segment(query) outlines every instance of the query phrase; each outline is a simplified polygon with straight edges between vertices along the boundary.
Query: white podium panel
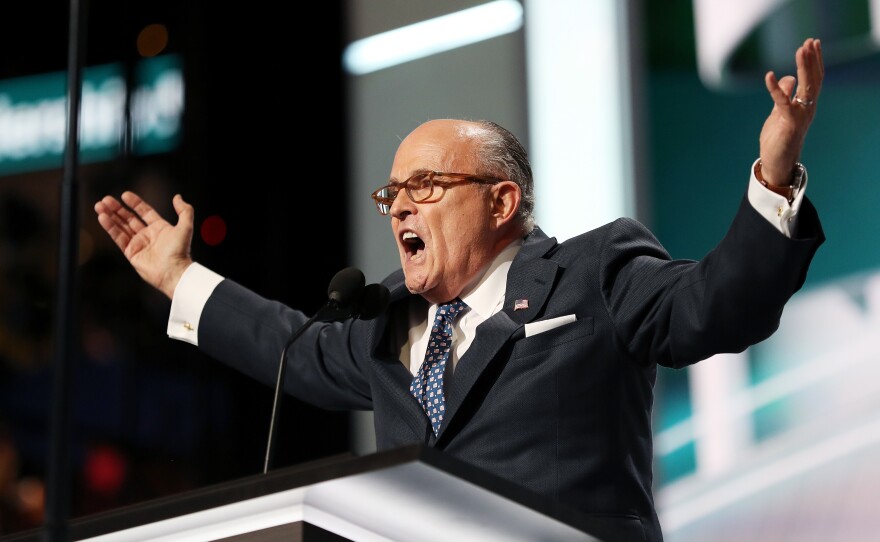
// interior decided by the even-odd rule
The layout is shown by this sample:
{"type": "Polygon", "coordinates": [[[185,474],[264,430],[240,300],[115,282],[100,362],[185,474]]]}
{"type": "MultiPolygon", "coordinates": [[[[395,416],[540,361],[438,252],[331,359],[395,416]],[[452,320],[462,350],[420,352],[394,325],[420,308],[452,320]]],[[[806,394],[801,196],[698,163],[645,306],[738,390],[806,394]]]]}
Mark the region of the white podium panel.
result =
{"type": "MultiPolygon", "coordinates": [[[[557,503],[550,503],[535,494],[429,448],[414,446],[359,457],[349,456],[318,461],[74,520],[70,526],[71,540],[82,542],[273,542],[277,541],[330,542],[410,542],[417,539],[421,542],[480,542],[597,541],[586,530],[587,522],[580,514],[557,503]]],[[[43,542],[43,532],[35,531],[1,538],[0,542],[43,542]]]]}

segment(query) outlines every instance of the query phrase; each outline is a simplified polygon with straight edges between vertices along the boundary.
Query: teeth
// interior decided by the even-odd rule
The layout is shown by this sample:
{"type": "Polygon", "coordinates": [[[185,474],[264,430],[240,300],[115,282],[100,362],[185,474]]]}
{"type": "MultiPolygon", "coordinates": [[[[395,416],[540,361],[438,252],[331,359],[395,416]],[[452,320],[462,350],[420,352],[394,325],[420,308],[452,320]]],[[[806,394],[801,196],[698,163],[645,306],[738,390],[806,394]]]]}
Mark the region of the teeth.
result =
{"type": "Polygon", "coordinates": [[[417,239],[418,237],[415,233],[408,231],[404,233],[402,237],[403,240],[413,239],[417,239]]]}

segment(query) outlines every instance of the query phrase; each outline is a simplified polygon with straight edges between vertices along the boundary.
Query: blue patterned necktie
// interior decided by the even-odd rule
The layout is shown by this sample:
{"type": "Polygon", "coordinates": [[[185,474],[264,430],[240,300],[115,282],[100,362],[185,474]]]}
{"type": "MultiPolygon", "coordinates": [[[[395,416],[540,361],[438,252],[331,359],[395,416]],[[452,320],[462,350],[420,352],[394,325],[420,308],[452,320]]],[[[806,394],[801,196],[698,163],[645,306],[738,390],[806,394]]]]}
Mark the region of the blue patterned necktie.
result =
{"type": "Polygon", "coordinates": [[[444,418],[445,408],[445,398],[443,386],[443,376],[451,348],[454,320],[467,306],[460,298],[438,306],[434,323],[431,332],[424,360],[410,387],[410,391],[422,406],[432,424],[433,432],[437,434],[444,418]]]}

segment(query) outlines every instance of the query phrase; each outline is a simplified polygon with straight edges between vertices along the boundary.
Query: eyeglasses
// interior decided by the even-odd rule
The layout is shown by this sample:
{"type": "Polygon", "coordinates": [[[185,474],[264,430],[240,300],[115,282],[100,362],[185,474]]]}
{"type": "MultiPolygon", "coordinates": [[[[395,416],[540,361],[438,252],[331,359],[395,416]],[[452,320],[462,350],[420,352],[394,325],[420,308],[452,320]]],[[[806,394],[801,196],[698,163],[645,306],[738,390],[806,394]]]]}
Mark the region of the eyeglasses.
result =
{"type": "MultiPolygon", "coordinates": [[[[442,188],[467,182],[472,182],[481,184],[492,185],[502,182],[504,179],[459,173],[451,173],[432,171],[418,173],[399,183],[391,183],[380,188],[371,195],[376,204],[378,212],[382,215],[388,215],[391,207],[400,190],[404,188],[407,195],[415,203],[429,202],[434,193],[435,186],[442,188]],[[442,180],[438,177],[444,177],[455,180],[442,180]]],[[[435,201],[440,201],[444,192],[441,190],[435,201]]]]}

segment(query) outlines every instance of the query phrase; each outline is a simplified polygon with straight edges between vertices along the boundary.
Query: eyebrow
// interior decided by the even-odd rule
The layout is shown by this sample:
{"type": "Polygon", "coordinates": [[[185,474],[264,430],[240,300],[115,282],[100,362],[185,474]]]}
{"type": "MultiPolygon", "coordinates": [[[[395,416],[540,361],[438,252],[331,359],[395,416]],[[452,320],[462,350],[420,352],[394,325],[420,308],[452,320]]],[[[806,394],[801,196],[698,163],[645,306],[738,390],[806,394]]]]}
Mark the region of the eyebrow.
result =
{"type": "MultiPolygon", "coordinates": [[[[412,172],[407,179],[420,174],[425,174],[434,172],[434,170],[425,168],[421,168],[412,172]]],[[[396,177],[391,177],[389,180],[389,184],[401,184],[403,181],[398,181],[396,177]]]]}

